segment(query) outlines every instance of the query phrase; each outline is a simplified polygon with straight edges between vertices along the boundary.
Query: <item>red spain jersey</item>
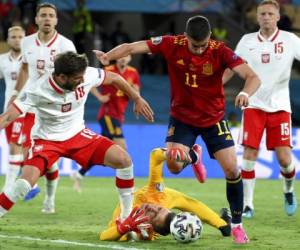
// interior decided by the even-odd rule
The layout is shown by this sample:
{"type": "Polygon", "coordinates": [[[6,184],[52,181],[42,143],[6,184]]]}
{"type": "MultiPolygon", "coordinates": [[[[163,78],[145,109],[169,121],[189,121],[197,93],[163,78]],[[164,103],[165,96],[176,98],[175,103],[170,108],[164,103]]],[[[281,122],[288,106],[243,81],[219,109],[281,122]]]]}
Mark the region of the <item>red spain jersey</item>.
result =
{"type": "Polygon", "coordinates": [[[214,125],[224,117],[225,111],[225,99],[222,78],[223,73],[226,68],[232,68],[244,63],[242,59],[235,54],[231,49],[227,47],[221,42],[210,40],[208,47],[201,55],[194,54],[189,51],[187,38],[183,35],[177,36],[165,36],[152,38],[147,41],[148,46],[152,53],[162,54],[167,61],[169,77],[171,86],[171,108],[170,115],[184,123],[198,127],[208,127],[214,125]]]}
{"type": "MultiPolygon", "coordinates": [[[[110,100],[106,103],[102,103],[99,110],[97,118],[99,120],[105,115],[107,115],[118,120],[123,123],[125,118],[125,112],[128,105],[129,100],[128,96],[123,93],[123,92],[112,85],[102,85],[100,88],[101,94],[110,94],[110,100]]],[[[113,72],[118,74],[122,76],[126,81],[132,85],[141,86],[140,77],[138,71],[134,67],[128,66],[124,73],[119,72],[116,65],[112,65],[105,68],[105,70],[113,72]]]]}

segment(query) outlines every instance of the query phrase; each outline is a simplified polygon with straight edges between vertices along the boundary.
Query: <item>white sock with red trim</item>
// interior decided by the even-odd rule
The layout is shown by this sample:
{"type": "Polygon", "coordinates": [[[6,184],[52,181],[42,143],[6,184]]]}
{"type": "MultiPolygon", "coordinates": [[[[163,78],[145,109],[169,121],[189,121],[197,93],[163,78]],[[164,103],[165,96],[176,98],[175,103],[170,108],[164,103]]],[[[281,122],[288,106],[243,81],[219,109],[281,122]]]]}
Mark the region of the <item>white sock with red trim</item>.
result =
{"type": "Polygon", "coordinates": [[[292,160],[292,162],[286,167],[282,167],[281,165],[280,170],[281,174],[283,177],[284,186],[283,184],[284,193],[289,193],[294,191],[294,181],[296,172],[295,169],[295,165],[292,160]]]}
{"type": "Polygon", "coordinates": [[[133,197],[134,183],[133,168],[133,164],[129,167],[125,168],[116,170],[116,187],[118,188],[121,212],[120,213],[120,219],[123,220],[128,217],[132,209],[133,205],[133,197]]]}
{"type": "Polygon", "coordinates": [[[56,191],[58,183],[59,178],[58,167],[58,160],[57,162],[53,164],[50,170],[48,170],[45,176],[46,177],[45,188],[46,186],[46,191],[45,202],[49,202],[54,204],[55,200],[56,191]]]}
{"type": "Polygon", "coordinates": [[[23,179],[17,179],[10,189],[0,194],[0,217],[1,217],[9,211],[12,207],[19,199],[23,199],[26,195],[31,189],[31,185],[30,184],[27,180],[23,179]]]}
{"type": "Polygon", "coordinates": [[[19,155],[9,155],[8,160],[9,158],[9,162],[5,178],[5,183],[3,189],[3,191],[5,191],[12,187],[12,186],[16,180],[19,174],[21,165],[23,164],[23,155],[21,154],[17,154],[19,155]]]}
{"type": "Polygon", "coordinates": [[[254,209],[253,199],[254,195],[255,181],[256,181],[255,174],[255,168],[254,170],[255,165],[255,161],[254,161],[243,159],[243,162],[241,174],[243,182],[244,203],[244,208],[247,206],[251,208],[252,209],[254,209]]]}

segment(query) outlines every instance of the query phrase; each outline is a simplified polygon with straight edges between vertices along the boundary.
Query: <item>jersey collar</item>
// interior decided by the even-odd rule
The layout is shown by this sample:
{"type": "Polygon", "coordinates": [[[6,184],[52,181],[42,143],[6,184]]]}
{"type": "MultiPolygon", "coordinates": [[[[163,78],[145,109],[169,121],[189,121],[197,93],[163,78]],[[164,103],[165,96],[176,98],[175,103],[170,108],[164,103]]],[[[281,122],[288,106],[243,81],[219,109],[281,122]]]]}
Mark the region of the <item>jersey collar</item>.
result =
{"type": "Polygon", "coordinates": [[[50,85],[57,93],[62,94],[64,93],[63,89],[56,83],[55,82],[52,76],[50,76],[48,81],[50,85]]]}
{"type": "Polygon", "coordinates": [[[259,31],[257,37],[260,42],[267,41],[273,42],[277,37],[279,33],[279,29],[277,28],[272,35],[268,38],[267,39],[262,36],[261,31],[259,31]]]}
{"type": "Polygon", "coordinates": [[[11,51],[9,54],[9,59],[11,62],[14,61],[21,61],[22,57],[22,54],[20,54],[17,58],[13,58],[11,51]]]}
{"type": "MultiPolygon", "coordinates": [[[[51,46],[56,40],[58,36],[58,32],[56,30],[52,38],[46,43],[44,45],[48,47],[52,47],[51,46]]],[[[36,33],[36,37],[35,41],[37,46],[41,46],[41,44],[43,44],[39,39],[38,37],[38,33],[36,33]]]]}

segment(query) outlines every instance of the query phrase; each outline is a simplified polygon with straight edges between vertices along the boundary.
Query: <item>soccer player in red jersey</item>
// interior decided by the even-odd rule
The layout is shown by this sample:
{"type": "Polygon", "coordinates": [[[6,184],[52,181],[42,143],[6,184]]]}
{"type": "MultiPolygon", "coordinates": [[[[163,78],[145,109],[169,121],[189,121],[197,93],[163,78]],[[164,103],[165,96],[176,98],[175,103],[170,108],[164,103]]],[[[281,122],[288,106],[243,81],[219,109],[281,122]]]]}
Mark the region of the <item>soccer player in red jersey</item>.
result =
{"type": "MultiPolygon", "coordinates": [[[[102,103],[99,110],[98,114],[97,119],[101,127],[101,134],[106,137],[114,141],[118,145],[127,150],[126,142],[123,133],[122,129],[122,125],[125,119],[125,114],[128,104],[129,100],[128,96],[123,93],[120,89],[118,89],[113,85],[100,85],[98,89],[94,88],[90,92],[102,103]],[[98,90],[100,88],[100,94],[98,90]]],[[[105,70],[113,72],[118,74],[122,76],[135,90],[139,91],[141,84],[140,80],[140,76],[137,70],[133,67],[128,65],[131,60],[131,56],[127,54],[127,56],[116,60],[116,63],[112,65],[106,67],[105,70]]],[[[81,187],[80,182],[83,177],[89,169],[86,168],[82,168],[78,171],[76,171],[71,174],[71,177],[74,181],[74,188],[77,192],[81,192],[81,187]]]]}
{"type": "Polygon", "coordinates": [[[222,78],[225,69],[230,68],[246,81],[244,87],[236,97],[235,104],[240,107],[248,105],[248,98],[260,87],[260,81],[257,76],[249,66],[229,48],[222,43],[211,39],[211,29],[208,19],[202,16],[195,16],[188,19],[184,35],[156,37],[146,41],[141,41],[120,45],[107,53],[95,51],[97,58],[106,66],[110,61],[130,54],[145,53],[155,53],[162,54],[167,62],[171,88],[171,108],[168,134],[166,139],[167,155],[167,166],[172,173],[179,173],[187,165],[191,163],[198,179],[202,182],[200,167],[201,151],[199,145],[193,145],[200,134],[204,141],[211,157],[216,159],[222,167],[227,181],[226,192],[232,215],[232,232],[235,243],[242,244],[247,243],[249,240],[242,226],[243,194],[243,186],[237,162],[234,144],[227,122],[224,118],[225,112],[225,99],[222,78]]]}

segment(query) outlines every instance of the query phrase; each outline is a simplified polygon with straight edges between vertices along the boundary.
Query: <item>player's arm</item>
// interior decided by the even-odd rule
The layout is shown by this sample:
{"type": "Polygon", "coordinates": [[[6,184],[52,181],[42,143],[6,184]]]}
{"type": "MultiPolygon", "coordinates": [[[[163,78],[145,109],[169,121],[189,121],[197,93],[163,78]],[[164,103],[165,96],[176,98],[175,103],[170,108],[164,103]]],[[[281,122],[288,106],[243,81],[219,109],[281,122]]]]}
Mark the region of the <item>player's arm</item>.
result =
{"type": "Polygon", "coordinates": [[[95,96],[100,103],[105,103],[109,101],[110,99],[110,94],[104,95],[103,95],[98,91],[97,87],[93,87],[90,92],[95,96]]]}
{"type": "Polygon", "coordinates": [[[235,101],[235,105],[239,107],[248,106],[249,101],[249,97],[254,94],[259,87],[261,83],[260,79],[259,78],[253,70],[245,63],[243,63],[233,68],[232,70],[236,73],[243,79],[246,81],[242,90],[237,96],[235,101]]]}
{"type": "Polygon", "coordinates": [[[9,105],[15,100],[18,94],[23,88],[28,78],[28,63],[25,63],[23,62],[20,68],[20,69],[16,83],[15,88],[12,95],[10,100],[8,104],[9,105]]]}
{"type": "Polygon", "coordinates": [[[234,73],[233,71],[228,68],[224,71],[222,78],[223,85],[224,85],[233,77],[234,73]]]}
{"type": "Polygon", "coordinates": [[[150,53],[150,50],[148,46],[146,41],[136,41],[138,42],[129,43],[125,43],[118,46],[109,51],[110,52],[104,53],[103,51],[95,50],[94,51],[95,54],[98,60],[104,65],[109,65],[110,61],[118,59],[127,56],[127,55],[136,54],[150,53]]]}
{"type": "Polygon", "coordinates": [[[117,89],[119,89],[126,94],[129,98],[133,100],[134,104],[134,111],[136,115],[142,114],[148,121],[152,122],[154,121],[153,112],[153,111],[148,103],[140,96],[139,92],[134,89],[125,79],[118,74],[108,71],[106,71],[106,76],[104,81],[103,84],[110,84],[114,85],[117,89]]]}
{"type": "Polygon", "coordinates": [[[19,111],[15,105],[9,105],[7,109],[4,113],[0,115],[0,130],[7,127],[10,123],[17,119],[17,118],[23,113],[19,111]]]}

